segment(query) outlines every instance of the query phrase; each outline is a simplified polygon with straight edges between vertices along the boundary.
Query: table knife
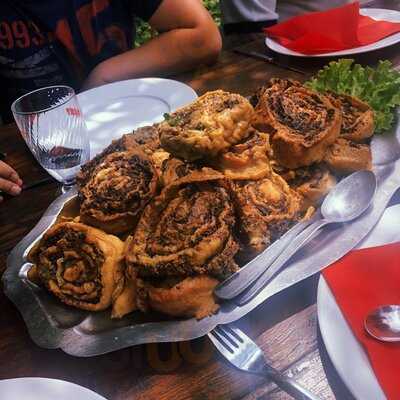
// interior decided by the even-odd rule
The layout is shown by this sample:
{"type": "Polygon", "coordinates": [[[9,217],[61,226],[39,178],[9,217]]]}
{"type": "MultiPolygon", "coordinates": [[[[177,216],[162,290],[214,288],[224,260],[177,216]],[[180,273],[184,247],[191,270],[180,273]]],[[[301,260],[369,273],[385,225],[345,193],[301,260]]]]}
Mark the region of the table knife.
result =
{"type": "Polygon", "coordinates": [[[290,70],[299,74],[306,75],[308,74],[304,71],[277,61],[272,57],[260,52],[254,51],[250,51],[239,49],[232,49],[235,53],[243,55],[257,59],[262,60],[279,67],[285,69],[290,70]]]}
{"type": "Polygon", "coordinates": [[[31,183],[25,184],[22,187],[22,191],[31,189],[50,183],[54,181],[54,178],[50,177],[46,177],[37,181],[35,181],[31,183]]]}

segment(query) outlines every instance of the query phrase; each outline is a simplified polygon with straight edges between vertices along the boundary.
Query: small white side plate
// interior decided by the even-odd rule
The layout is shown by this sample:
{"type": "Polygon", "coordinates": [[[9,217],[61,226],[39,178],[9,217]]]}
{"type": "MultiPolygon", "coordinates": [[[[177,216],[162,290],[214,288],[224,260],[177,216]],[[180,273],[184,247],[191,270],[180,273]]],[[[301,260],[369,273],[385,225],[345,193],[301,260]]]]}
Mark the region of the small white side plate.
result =
{"type": "Polygon", "coordinates": [[[18,378],[14,379],[0,380],[0,396],[1,400],[69,400],[73,399],[78,400],[106,400],[105,398],[88,389],[72,383],[60,380],[43,378],[18,378]]]}
{"type": "MultiPolygon", "coordinates": [[[[363,53],[383,48],[400,42],[400,33],[396,33],[371,44],[350,49],[335,52],[309,55],[310,54],[305,54],[294,51],[287,48],[270,38],[266,38],[266,44],[271,50],[284,55],[300,57],[324,57],[345,56],[347,55],[363,53]]],[[[360,14],[363,15],[368,16],[376,20],[382,20],[392,22],[400,22],[400,12],[395,10],[371,8],[360,9],[360,14]]]]}
{"type": "Polygon", "coordinates": [[[169,113],[191,102],[197,98],[196,92],[188,86],[178,81],[158,78],[144,78],[117,82],[105,85],[78,94],[78,100],[85,118],[90,142],[90,154],[91,158],[110,144],[112,140],[116,139],[138,127],[152,124],[161,121],[164,113],[169,113]]]}
{"type": "MultiPolygon", "coordinates": [[[[317,306],[319,324],[322,338],[325,344],[328,353],[339,375],[347,387],[357,400],[384,400],[386,398],[376,378],[367,356],[362,347],[354,336],[343,315],[328,285],[321,274],[318,287],[317,306]]],[[[387,209],[377,225],[357,248],[363,248],[372,247],[396,242],[400,240],[400,233],[398,227],[398,222],[400,219],[400,203],[387,209]]]]}

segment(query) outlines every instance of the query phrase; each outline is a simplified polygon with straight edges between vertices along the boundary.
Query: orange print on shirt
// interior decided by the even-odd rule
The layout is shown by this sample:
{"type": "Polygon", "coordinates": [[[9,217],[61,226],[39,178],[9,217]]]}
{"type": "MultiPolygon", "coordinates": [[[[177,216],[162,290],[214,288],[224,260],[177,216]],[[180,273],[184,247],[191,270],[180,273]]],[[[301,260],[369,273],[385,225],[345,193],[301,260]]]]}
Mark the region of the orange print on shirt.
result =
{"type": "Polygon", "coordinates": [[[82,80],[84,68],[75,47],[70,27],[66,18],[58,21],[56,28],[54,33],[57,40],[61,42],[63,46],[67,49],[68,53],[71,57],[71,61],[74,66],[76,72],[82,80]]]}
{"type": "Polygon", "coordinates": [[[109,0],[93,0],[92,2],[84,6],[77,10],[76,14],[81,32],[87,48],[90,55],[93,56],[97,54],[101,50],[100,41],[96,37],[94,32],[92,28],[92,18],[96,17],[96,15],[106,9],[109,5],[109,0]]]}
{"type": "Polygon", "coordinates": [[[55,31],[55,35],[58,41],[60,41],[63,45],[68,51],[70,55],[74,58],[74,60],[80,63],[80,60],[76,51],[70,27],[67,20],[66,19],[62,19],[57,22],[57,25],[55,31]]]}

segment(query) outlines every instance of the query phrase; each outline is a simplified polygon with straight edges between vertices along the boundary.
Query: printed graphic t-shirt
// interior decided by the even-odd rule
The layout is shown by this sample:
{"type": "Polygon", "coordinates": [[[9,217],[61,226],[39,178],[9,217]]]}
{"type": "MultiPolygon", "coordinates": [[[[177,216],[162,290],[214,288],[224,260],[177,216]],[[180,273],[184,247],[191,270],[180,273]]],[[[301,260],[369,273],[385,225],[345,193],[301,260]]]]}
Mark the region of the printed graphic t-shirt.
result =
{"type": "Polygon", "coordinates": [[[78,89],[87,75],[96,65],[105,60],[132,48],[135,33],[134,16],[148,20],[154,13],[163,0],[1,0],[0,5],[0,81],[2,92],[0,99],[0,113],[7,119],[10,115],[10,104],[18,97],[30,91],[44,86],[65,84],[78,89]]]}

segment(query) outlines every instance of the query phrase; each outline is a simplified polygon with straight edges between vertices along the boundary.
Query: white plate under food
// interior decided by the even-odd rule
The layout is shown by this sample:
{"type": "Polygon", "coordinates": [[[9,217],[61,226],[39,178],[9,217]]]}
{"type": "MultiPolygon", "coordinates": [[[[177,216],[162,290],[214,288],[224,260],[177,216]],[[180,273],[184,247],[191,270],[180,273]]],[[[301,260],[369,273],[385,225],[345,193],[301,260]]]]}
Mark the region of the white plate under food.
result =
{"type": "MultiPolygon", "coordinates": [[[[276,52],[284,55],[302,57],[326,57],[343,56],[368,52],[390,46],[400,42],[400,33],[396,33],[374,43],[364,46],[334,52],[319,54],[313,54],[311,55],[298,52],[291,50],[272,39],[267,37],[266,42],[267,47],[276,52]]],[[[400,22],[400,12],[395,10],[371,8],[360,9],[360,15],[368,16],[376,20],[379,20],[393,22],[400,22]]]]}
{"type": "Polygon", "coordinates": [[[121,81],[105,85],[78,94],[78,100],[86,121],[90,143],[90,156],[94,156],[110,144],[113,139],[117,139],[123,135],[141,126],[150,125],[163,119],[163,114],[172,112],[198,98],[196,92],[189,86],[177,81],[158,78],[144,78],[121,81]]]}
{"type": "MultiPolygon", "coordinates": [[[[386,398],[376,378],[366,353],[354,336],[341,311],[325,279],[321,276],[319,282],[317,299],[318,319],[322,337],[331,360],[338,373],[345,384],[357,400],[382,400],[386,398]]],[[[400,203],[387,209],[380,221],[358,248],[366,248],[395,242],[400,240],[400,233],[398,229],[398,222],[400,219],[400,203]]]]}
{"type": "Polygon", "coordinates": [[[74,399],[79,400],[106,400],[105,398],[88,389],[72,383],[60,380],[44,378],[18,378],[14,379],[0,380],[0,400],[68,400],[74,399]]]}

